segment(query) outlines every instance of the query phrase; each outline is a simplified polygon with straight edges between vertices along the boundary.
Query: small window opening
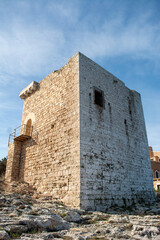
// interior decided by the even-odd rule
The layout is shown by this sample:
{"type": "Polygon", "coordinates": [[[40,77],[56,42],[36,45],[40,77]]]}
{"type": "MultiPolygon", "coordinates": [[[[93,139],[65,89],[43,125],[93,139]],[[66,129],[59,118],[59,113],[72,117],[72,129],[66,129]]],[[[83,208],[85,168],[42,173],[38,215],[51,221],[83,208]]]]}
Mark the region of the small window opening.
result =
{"type": "Polygon", "coordinates": [[[128,128],[127,121],[128,120],[124,119],[125,128],[126,132],[127,137],[128,135],[128,128]]]}
{"type": "Polygon", "coordinates": [[[131,101],[132,100],[128,99],[128,104],[129,112],[131,119],[132,122],[132,110],[131,101]]]}
{"type": "Polygon", "coordinates": [[[157,170],[156,169],[155,174],[156,178],[159,178],[159,175],[157,170]]]}
{"type": "Polygon", "coordinates": [[[112,104],[108,103],[109,108],[109,112],[111,115],[111,105],[112,104]]]}
{"type": "Polygon", "coordinates": [[[102,107],[104,107],[104,95],[103,91],[98,89],[94,89],[94,103],[99,106],[102,107]]]}

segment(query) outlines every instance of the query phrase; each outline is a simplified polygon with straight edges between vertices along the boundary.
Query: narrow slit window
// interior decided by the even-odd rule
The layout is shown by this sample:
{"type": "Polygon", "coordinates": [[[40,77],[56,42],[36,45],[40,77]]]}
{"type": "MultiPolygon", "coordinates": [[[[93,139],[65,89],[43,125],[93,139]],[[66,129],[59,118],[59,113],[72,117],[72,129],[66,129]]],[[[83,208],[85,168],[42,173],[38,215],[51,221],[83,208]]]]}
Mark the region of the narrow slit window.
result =
{"type": "Polygon", "coordinates": [[[157,170],[155,172],[155,177],[158,178],[159,178],[159,174],[157,170]]]}
{"type": "Polygon", "coordinates": [[[104,107],[104,95],[103,91],[95,88],[94,91],[94,103],[99,106],[102,107],[104,107]]]}

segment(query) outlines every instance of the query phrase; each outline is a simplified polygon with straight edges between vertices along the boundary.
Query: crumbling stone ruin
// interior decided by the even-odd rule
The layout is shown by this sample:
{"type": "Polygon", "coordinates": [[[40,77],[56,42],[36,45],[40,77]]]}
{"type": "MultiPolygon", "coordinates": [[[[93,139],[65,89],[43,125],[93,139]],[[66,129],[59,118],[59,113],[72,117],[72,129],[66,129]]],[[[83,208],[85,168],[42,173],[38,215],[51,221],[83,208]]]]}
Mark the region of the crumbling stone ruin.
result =
{"type": "Polygon", "coordinates": [[[20,98],[24,100],[22,120],[21,126],[10,135],[6,176],[6,180],[11,181],[24,181],[34,186],[37,190],[45,195],[50,195],[68,205],[74,207],[81,207],[82,209],[103,210],[113,205],[126,206],[139,202],[149,203],[155,200],[154,194],[151,165],[149,155],[147,138],[140,94],[127,88],[124,83],[81,53],[78,53],[70,58],[67,64],[57,71],[51,73],[39,83],[33,82],[20,93],[20,98]]]}

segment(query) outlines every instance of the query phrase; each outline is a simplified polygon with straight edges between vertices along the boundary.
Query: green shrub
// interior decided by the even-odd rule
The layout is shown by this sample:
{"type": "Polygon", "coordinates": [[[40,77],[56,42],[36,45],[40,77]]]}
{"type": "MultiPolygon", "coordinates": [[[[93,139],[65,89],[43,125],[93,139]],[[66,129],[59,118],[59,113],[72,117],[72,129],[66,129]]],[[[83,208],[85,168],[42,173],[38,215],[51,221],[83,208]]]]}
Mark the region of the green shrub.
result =
{"type": "Polygon", "coordinates": [[[4,158],[0,160],[0,178],[3,180],[5,173],[6,169],[7,157],[4,157],[4,158]]]}

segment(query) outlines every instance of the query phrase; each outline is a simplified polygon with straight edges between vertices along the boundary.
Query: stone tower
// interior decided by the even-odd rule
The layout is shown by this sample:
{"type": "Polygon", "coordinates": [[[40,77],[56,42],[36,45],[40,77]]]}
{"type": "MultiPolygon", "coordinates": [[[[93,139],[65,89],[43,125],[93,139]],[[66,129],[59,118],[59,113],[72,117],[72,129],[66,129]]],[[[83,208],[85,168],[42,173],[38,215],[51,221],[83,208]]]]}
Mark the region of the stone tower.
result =
{"type": "Polygon", "coordinates": [[[33,82],[20,93],[20,97],[24,99],[24,103],[21,127],[12,134],[10,136],[8,157],[6,175],[6,180],[11,181],[15,180],[28,182],[38,189],[36,190],[47,195],[51,195],[68,205],[85,209],[98,210],[103,210],[113,205],[125,206],[130,205],[139,201],[152,202],[154,198],[152,175],[143,111],[141,101],[140,94],[127,88],[124,83],[81,53],[78,53],[70,58],[67,64],[57,71],[51,73],[39,83],[33,82]]]}

